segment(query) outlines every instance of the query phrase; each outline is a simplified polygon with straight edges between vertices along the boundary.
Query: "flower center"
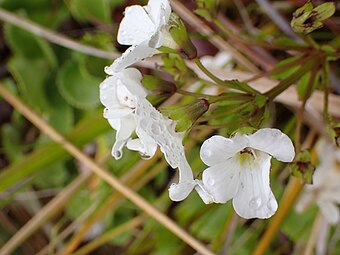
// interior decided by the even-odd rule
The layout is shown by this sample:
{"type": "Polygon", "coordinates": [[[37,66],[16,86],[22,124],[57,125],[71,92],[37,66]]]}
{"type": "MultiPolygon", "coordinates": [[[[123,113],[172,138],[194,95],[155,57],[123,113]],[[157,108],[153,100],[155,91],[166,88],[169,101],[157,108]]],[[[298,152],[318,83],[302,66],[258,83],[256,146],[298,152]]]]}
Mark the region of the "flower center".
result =
{"type": "Polygon", "coordinates": [[[240,151],[238,156],[239,158],[240,165],[242,165],[246,163],[248,164],[255,161],[257,157],[256,156],[255,152],[252,148],[246,147],[240,151]]]}

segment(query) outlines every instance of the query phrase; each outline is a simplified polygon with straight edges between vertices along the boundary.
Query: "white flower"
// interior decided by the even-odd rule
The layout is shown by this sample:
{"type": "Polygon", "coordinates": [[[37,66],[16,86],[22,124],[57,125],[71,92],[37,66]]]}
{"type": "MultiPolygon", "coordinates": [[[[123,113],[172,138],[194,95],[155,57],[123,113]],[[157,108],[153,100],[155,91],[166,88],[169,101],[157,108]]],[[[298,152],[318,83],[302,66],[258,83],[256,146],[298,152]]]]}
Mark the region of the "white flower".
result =
{"type": "Polygon", "coordinates": [[[168,0],[150,0],[147,6],[143,6],[136,5],[130,6],[125,9],[125,15],[119,26],[117,41],[123,45],[132,45],[120,58],[116,59],[110,67],[106,67],[105,72],[111,75],[145,58],[153,56],[157,52],[157,48],[163,45],[165,38],[164,33],[166,33],[163,28],[168,23],[171,12],[171,8],[168,0]]]}
{"type": "Polygon", "coordinates": [[[106,79],[100,86],[100,97],[102,104],[106,107],[104,111],[104,117],[107,118],[112,127],[117,130],[115,143],[112,150],[112,155],[118,160],[122,155],[122,148],[126,145],[129,149],[139,151],[145,157],[152,157],[155,153],[159,144],[161,150],[164,154],[166,160],[172,168],[179,168],[179,184],[172,184],[169,190],[170,198],[175,201],[179,201],[185,199],[197,183],[193,179],[192,171],[186,159],[182,141],[184,134],[175,132],[176,122],[164,116],[156,109],[152,105],[146,98],[147,93],[141,84],[142,75],[137,69],[131,68],[115,73],[106,79]],[[135,131],[138,137],[132,140],[131,135],[135,131]]]}
{"type": "MultiPolygon", "coordinates": [[[[117,73],[115,73],[103,81],[100,86],[100,99],[103,105],[106,107],[104,111],[104,117],[107,118],[112,127],[117,130],[116,135],[116,140],[112,150],[112,155],[117,159],[121,158],[122,154],[122,149],[128,142],[132,134],[137,127],[135,119],[135,110],[138,100],[146,97],[147,93],[140,83],[142,76],[138,70],[133,68],[129,68],[117,73]]],[[[137,151],[146,156],[153,156],[157,148],[157,144],[149,142],[149,137],[143,136],[140,140],[140,146],[137,151]]]]}
{"type": "Polygon", "coordinates": [[[269,175],[271,163],[271,155],[282,162],[291,162],[295,155],[293,144],[287,135],[276,129],[265,128],[259,130],[251,135],[236,134],[233,138],[226,138],[217,135],[210,138],[203,143],[200,153],[202,161],[210,167],[203,172],[202,181],[197,181],[196,189],[201,196],[204,202],[226,203],[228,200],[233,199],[233,206],[238,215],[244,218],[268,218],[272,216],[277,209],[278,205],[269,185],[269,175]]]}
{"type": "Polygon", "coordinates": [[[169,190],[169,196],[174,201],[180,201],[186,198],[192,190],[196,184],[193,178],[192,171],[185,156],[184,146],[182,145],[183,133],[177,133],[175,130],[176,122],[162,115],[158,110],[153,107],[151,103],[146,100],[141,98],[137,103],[135,115],[137,123],[137,127],[136,132],[140,138],[146,136],[151,138],[150,141],[153,141],[159,145],[161,150],[165,156],[166,160],[173,169],[178,168],[179,172],[179,184],[172,184],[169,190]]]}
{"type": "Polygon", "coordinates": [[[310,204],[314,202],[317,204],[326,220],[331,224],[336,224],[340,218],[340,214],[338,205],[340,205],[340,150],[338,149],[332,144],[324,140],[320,140],[317,145],[316,148],[319,158],[320,163],[317,167],[313,177],[313,184],[309,185],[305,185],[304,191],[301,196],[296,205],[296,210],[301,212],[310,204]]]}
{"type": "Polygon", "coordinates": [[[215,68],[220,69],[224,67],[228,70],[232,70],[232,66],[230,62],[232,61],[232,59],[231,55],[224,51],[220,51],[214,56],[204,56],[200,58],[201,61],[204,66],[211,68],[215,68]]]}

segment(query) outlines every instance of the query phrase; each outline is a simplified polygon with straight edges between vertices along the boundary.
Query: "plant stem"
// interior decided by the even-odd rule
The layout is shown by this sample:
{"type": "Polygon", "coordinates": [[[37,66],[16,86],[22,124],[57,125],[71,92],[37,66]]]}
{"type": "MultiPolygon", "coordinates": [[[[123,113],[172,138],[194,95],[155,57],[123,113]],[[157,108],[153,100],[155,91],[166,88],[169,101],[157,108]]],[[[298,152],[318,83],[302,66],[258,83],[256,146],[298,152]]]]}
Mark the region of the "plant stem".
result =
{"type": "Polygon", "coordinates": [[[194,61],[194,62],[202,72],[212,80],[218,85],[223,87],[227,87],[233,89],[239,90],[244,92],[257,94],[260,93],[256,90],[252,88],[245,83],[240,83],[239,86],[235,80],[222,80],[210,72],[202,63],[199,58],[196,58],[192,60],[194,61]]]}
{"type": "Polygon", "coordinates": [[[310,60],[306,62],[307,63],[303,65],[296,71],[291,75],[285,79],[279,82],[279,84],[270,90],[265,93],[264,95],[268,97],[269,100],[273,100],[279,95],[287,89],[294,83],[300,79],[304,74],[311,70],[314,65],[317,61],[319,59],[315,58],[311,58],[310,60]]]}

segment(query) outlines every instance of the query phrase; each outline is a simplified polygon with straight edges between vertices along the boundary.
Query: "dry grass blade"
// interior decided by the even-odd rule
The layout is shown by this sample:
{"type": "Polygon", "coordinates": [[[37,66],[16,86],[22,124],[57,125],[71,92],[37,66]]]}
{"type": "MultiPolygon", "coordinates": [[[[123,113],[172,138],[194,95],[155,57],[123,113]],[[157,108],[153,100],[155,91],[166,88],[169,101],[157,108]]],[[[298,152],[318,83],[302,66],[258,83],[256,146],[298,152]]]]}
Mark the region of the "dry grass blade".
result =
{"type": "Polygon", "coordinates": [[[45,206],[27,223],[0,249],[0,254],[5,255],[9,255],[18,247],[33,233],[38,229],[49,219],[59,212],[62,208],[62,207],[75,192],[88,180],[92,173],[90,172],[85,172],[79,176],[71,183],[66,187],[53,199],[45,206]]]}
{"type": "Polygon", "coordinates": [[[11,104],[14,108],[20,112],[38,128],[56,142],[62,145],[64,149],[85,165],[101,178],[122,194],[137,206],[164,226],[193,248],[202,254],[209,255],[214,254],[201,243],[189,234],[168,217],[162,213],[135,192],[125,185],[120,182],[117,178],[111,175],[80,150],[68,141],[50,126],[34,112],[12,94],[2,85],[0,85],[0,92],[6,101],[11,104]]]}

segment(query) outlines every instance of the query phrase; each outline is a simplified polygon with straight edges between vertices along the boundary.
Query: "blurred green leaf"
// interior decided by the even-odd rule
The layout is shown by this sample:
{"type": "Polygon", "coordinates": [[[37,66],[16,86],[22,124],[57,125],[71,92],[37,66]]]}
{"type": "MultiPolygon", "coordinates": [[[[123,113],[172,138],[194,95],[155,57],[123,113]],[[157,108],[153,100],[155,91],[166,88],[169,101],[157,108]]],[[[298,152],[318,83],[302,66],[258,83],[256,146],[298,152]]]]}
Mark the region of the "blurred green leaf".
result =
{"type": "Polygon", "coordinates": [[[217,9],[218,1],[216,0],[196,0],[197,5],[198,7],[194,12],[198,15],[209,21],[212,21],[217,15],[217,9]]]}
{"type": "Polygon", "coordinates": [[[309,87],[311,77],[311,73],[309,72],[307,73],[301,77],[297,84],[297,89],[298,95],[300,100],[304,100],[309,98],[316,88],[319,83],[319,74],[315,74],[314,81],[311,81],[312,87],[309,92],[308,89],[309,91],[308,85],[309,87]],[[306,93],[309,93],[309,95],[306,95],[306,93]]]}
{"type": "MultiPolygon", "coordinates": [[[[284,79],[288,77],[298,70],[299,68],[299,66],[298,65],[285,69],[287,70],[281,71],[276,73],[271,76],[274,79],[284,79]]],[[[299,56],[295,56],[283,60],[276,64],[274,68],[284,67],[286,65],[292,63],[296,61],[301,58],[299,56]]]]}
{"type": "MultiPolygon", "coordinates": [[[[54,142],[50,142],[42,145],[31,153],[25,156],[22,160],[8,166],[0,171],[0,192],[5,190],[14,185],[25,178],[57,161],[61,161],[71,156],[59,145],[54,142]]],[[[97,115],[87,118],[80,122],[73,131],[66,135],[66,138],[77,146],[83,146],[105,132],[111,129],[106,120],[102,116],[102,112],[97,115]]]]}
{"type": "Polygon", "coordinates": [[[23,154],[22,155],[21,140],[21,130],[17,127],[12,124],[8,123],[6,123],[1,127],[1,131],[2,143],[3,149],[8,159],[11,163],[16,162],[22,158],[23,154]]]}
{"type": "Polygon", "coordinates": [[[23,97],[29,104],[37,109],[41,112],[47,112],[49,108],[45,91],[45,80],[49,72],[49,68],[45,60],[40,59],[34,60],[28,60],[24,58],[18,56],[11,59],[8,63],[8,67],[11,73],[14,77],[17,82],[20,92],[23,97]]]}
{"type": "Polygon", "coordinates": [[[71,11],[74,16],[81,21],[99,21],[105,23],[110,23],[111,19],[110,18],[110,6],[107,0],[95,0],[97,1],[89,0],[71,0],[73,1],[68,1],[68,4],[71,11]]]}
{"type": "Polygon", "coordinates": [[[57,83],[60,93],[68,103],[77,108],[81,109],[85,109],[94,108],[100,104],[99,99],[99,85],[101,81],[100,79],[92,77],[83,73],[80,69],[79,64],[73,61],[67,61],[63,66],[59,72],[57,78],[57,83]]]}
{"type": "Polygon", "coordinates": [[[62,161],[57,161],[52,164],[41,169],[34,178],[34,184],[38,186],[38,187],[42,189],[55,188],[63,188],[67,183],[69,179],[70,181],[70,175],[67,168],[66,167],[65,163],[62,161]]]}
{"type": "Polygon", "coordinates": [[[310,232],[312,228],[315,217],[317,214],[318,210],[315,206],[307,209],[302,213],[297,213],[293,208],[285,219],[282,225],[282,229],[283,233],[287,235],[290,239],[296,242],[300,242],[305,243],[307,242],[309,237],[310,237],[310,232]]]}
{"type": "Polygon", "coordinates": [[[22,56],[28,60],[34,60],[43,58],[47,60],[49,67],[57,67],[57,60],[55,55],[51,47],[48,42],[41,38],[36,36],[33,34],[27,31],[7,23],[5,26],[5,32],[4,32],[6,40],[14,52],[19,55],[22,56]]]}

